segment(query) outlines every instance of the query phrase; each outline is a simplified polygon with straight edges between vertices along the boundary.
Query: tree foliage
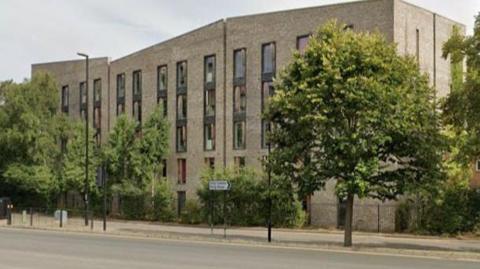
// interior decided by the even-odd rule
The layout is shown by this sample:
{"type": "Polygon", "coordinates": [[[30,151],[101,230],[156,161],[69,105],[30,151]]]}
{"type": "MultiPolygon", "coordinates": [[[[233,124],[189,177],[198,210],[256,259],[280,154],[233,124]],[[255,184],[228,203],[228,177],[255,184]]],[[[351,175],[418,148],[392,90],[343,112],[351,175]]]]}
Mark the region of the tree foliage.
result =
{"type": "Polygon", "coordinates": [[[345,245],[351,245],[351,220],[354,195],[360,198],[394,199],[405,191],[409,185],[423,183],[428,180],[438,179],[442,154],[440,150],[443,140],[440,134],[434,102],[434,90],[428,86],[428,78],[420,72],[415,58],[398,56],[395,46],[386,42],[380,34],[356,33],[334,22],[329,22],[318,30],[310,40],[303,56],[296,52],[293,61],[281,74],[275,86],[276,91],[267,109],[266,118],[272,121],[274,128],[269,138],[276,146],[270,159],[270,166],[275,173],[291,179],[297,184],[302,195],[309,194],[324,187],[327,180],[336,180],[336,191],[339,196],[348,198],[345,245]]]}
{"type": "Polygon", "coordinates": [[[213,223],[223,223],[223,206],[225,202],[227,219],[228,223],[234,225],[266,225],[269,211],[268,206],[268,200],[269,194],[272,199],[272,225],[279,227],[300,227],[305,224],[306,216],[293,190],[291,182],[282,179],[278,177],[273,177],[271,186],[269,187],[268,182],[264,175],[256,173],[253,169],[244,168],[240,169],[228,169],[206,170],[202,175],[202,181],[201,186],[197,191],[200,203],[201,215],[205,223],[213,211],[213,223]],[[222,191],[210,191],[208,185],[209,181],[219,179],[226,180],[231,184],[231,188],[225,195],[225,200],[222,191]]]}
{"type": "Polygon", "coordinates": [[[59,191],[58,176],[58,162],[61,154],[57,143],[60,134],[61,122],[57,113],[59,101],[56,83],[48,74],[37,74],[31,80],[21,83],[5,82],[1,84],[2,106],[0,106],[0,154],[0,188],[9,193],[2,193],[6,195],[16,192],[18,200],[14,202],[21,203],[28,200],[32,201],[36,199],[46,202],[59,191]],[[19,202],[21,196],[26,198],[19,202]]]}
{"type": "Polygon", "coordinates": [[[453,69],[451,91],[443,103],[443,118],[446,124],[452,126],[460,134],[466,136],[466,142],[462,148],[460,158],[464,163],[469,163],[480,156],[480,124],[478,120],[480,116],[480,45],[480,14],[476,19],[474,26],[474,35],[465,37],[461,34],[458,28],[454,27],[452,35],[443,47],[443,57],[451,61],[453,69]],[[463,71],[464,62],[466,65],[466,72],[463,71]]]}
{"type": "Polygon", "coordinates": [[[172,217],[171,209],[172,203],[171,191],[164,179],[159,176],[162,168],[163,160],[168,152],[169,140],[169,122],[164,118],[162,106],[157,106],[143,126],[139,126],[125,115],[119,116],[113,129],[109,135],[108,142],[103,151],[103,162],[107,164],[111,190],[121,196],[122,210],[126,218],[143,218],[147,215],[154,219],[167,219],[172,217]]]}

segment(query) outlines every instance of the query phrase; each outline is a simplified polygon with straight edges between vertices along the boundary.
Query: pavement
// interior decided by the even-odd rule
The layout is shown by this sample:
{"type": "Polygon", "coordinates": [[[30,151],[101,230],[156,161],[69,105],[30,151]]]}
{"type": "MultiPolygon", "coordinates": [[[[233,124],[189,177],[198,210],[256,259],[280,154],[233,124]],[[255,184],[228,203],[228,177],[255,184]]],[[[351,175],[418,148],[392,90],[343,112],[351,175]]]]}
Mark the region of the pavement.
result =
{"type": "Polygon", "coordinates": [[[266,269],[275,268],[314,268],[343,269],[347,268],[360,269],[384,268],[389,269],[412,268],[424,269],[463,268],[461,269],[480,268],[480,263],[474,261],[421,257],[417,257],[406,255],[327,250],[293,247],[269,246],[219,242],[206,242],[151,238],[140,238],[103,234],[105,235],[55,231],[48,231],[0,227],[0,268],[11,269],[27,268],[46,269],[69,268],[73,269],[82,268],[96,269],[105,268],[126,269],[169,268],[184,269],[223,268],[242,269],[247,268],[251,269],[258,268],[266,269]]]}
{"type": "MultiPolygon", "coordinates": [[[[340,250],[346,250],[343,246],[343,232],[338,230],[306,229],[273,229],[272,236],[272,243],[267,243],[267,231],[264,227],[248,228],[228,227],[225,239],[223,226],[214,227],[213,232],[209,227],[193,225],[189,226],[161,224],[148,222],[109,220],[107,224],[107,232],[102,232],[102,223],[99,219],[94,222],[93,231],[90,226],[85,227],[83,219],[79,218],[70,218],[63,228],[59,228],[58,222],[47,219],[36,219],[32,228],[28,223],[23,223],[14,220],[14,227],[21,228],[29,228],[105,234],[141,237],[215,242],[246,243],[253,245],[267,245],[340,250]]],[[[353,237],[354,247],[349,250],[364,251],[374,253],[400,254],[458,259],[480,260],[480,240],[475,238],[465,239],[424,236],[417,236],[402,234],[386,234],[354,232],[353,237]]],[[[0,227],[5,226],[0,221],[0,227]]]]}

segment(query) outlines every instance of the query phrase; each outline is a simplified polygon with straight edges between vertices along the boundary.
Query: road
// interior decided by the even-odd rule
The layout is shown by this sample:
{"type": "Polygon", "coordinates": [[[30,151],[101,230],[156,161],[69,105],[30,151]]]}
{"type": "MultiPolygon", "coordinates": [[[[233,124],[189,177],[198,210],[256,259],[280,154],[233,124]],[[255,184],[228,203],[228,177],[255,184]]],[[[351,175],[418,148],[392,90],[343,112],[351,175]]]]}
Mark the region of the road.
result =
{"type": "Polygon", "coordinates": [[[197,242],[136,238],[56,232],[0,228],[0,268],[12,269],[29,268],[41,269],[74,268],[86,268],[90,269],[101,268],[127,269],[160,268],[190,269],[195,268],[221,268],[246,269],[260,268],[264,269],[275,268],[326,268],[330,269],[361,268],[369,269],[380,268],[433,268],[437,269],[448,268],[476,269],[480,268],[480,263],[464,261],[458,261],[401,256],[380,255],[360,253],[257,246],[239,245],[224,243],[197,242]]]}

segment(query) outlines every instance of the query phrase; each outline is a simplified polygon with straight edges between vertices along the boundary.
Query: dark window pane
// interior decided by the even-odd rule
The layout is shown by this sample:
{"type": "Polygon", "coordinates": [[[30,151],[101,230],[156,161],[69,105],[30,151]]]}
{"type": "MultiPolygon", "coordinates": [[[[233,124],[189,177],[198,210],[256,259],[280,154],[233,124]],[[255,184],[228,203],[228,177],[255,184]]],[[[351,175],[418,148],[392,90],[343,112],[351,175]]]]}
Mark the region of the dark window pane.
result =
{"type": "Polygon", "coordinates": [[[273,73],[274,73],[275,65],[275,44],[273,43],[268,43],[270,44],[263,45],[262,50],[262,73],[268,74],[273,73]]]}
{"type": "Polygon", "coordinates": [[[205,131],[204,129],[205,135],[204,133],[205,140],[204,142],[205,150],[213,150],[215,147],[215,124],[205,124],[204,127],[205,131]]]}
{"type": "Polygon", "coordinates": [[[181,95],[177,95],[177,119],[186,119],[187,115],[187,99],[186,95],[182,94],[181,95]]]}
{"type": "Polygon", "coordinates": [[[310,36],[306,35],[307,36],[301,36],[297,38],[297,50],[303,55],[305,52],[306,48],[308,44],[308,39],[309,41],[310,36]]]}
{"type": "Polygon", "coordinates": [[[205,116],[214,116],[215,114],[215,95],[216,91],[214,90],[206,90],[205,93],[205,116]]]}
{"type": "Polygon", "coordinates": [[[234,112],[245,112],[246,110],[246,90],[245,86],[236,86],[234,89],[234,112]]]}
{"type": "Polygon", "coordinates": [[[234,148],[237,149],[241,149],[245,148],[245,121],[239,121],[234,123],[234,148]]]}
{"type": "Polygon", "coordinates": [[[205,81],[206,83],[210,83],[214,82],[215,76],[215,56],[210,56],[205,59],[205,81]]]}
{"type": "Polygon", "coordinates": [[[102,80],[98,79],[94,81],[94,101],[96,102],[100,102],[101,100],[101,81],[102,80]]]}
{"type": "Polygon", "coordinates": [[[177,130],[176,134],[177,138],[177,150],[178,152],[182,152],[186,151],[186,144],[187,136],[186,131],[187,133],[186,126],[184,125],[180,126],[177,126],[177,130]]]}
{"type": "Polygon", "coordinates": [[[121,74],[117,75],[117,98],[124,98],[125,96],[125,74],[121,74]]]}
{"type": "Polygon", "coordinates": [[[158,90],[166,90],[167,88],[167,66],[162,66],[158,68],[158,90]]]}
{"type": "Polygon", "coordinates": [[[240,79],[245,78],[245,71],[246,57],[246,53],[245,49],[240,49],[242,50],[236,50],[234,53],[234,75],[235,79],[240,79]]]}
{"type": "Polygon", "coordinates": [[[137,71],[133,72],[133,95],[136,96],[141,95],[142,91],[142,80],[141,71],[137,71]]]}
{"type": "Polygon", "coordinates": [[[186,87],[187,85],[187,64],[185,61],[177,64],[177,87],[186,87]]]}

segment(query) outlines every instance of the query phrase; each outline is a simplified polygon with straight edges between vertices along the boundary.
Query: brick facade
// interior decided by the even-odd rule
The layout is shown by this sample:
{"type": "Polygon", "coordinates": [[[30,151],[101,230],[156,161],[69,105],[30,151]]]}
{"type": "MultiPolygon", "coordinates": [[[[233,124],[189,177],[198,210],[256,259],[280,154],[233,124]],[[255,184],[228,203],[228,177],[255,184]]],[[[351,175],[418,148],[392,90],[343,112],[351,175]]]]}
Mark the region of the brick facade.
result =
{"type": "MultiPolygon", "coordinates": [[[[436,87],[439,97],[448,94],[450,79],[450,63],[441,58],[441,45],[447,40],[453,25],[464,26],[431,12],[399,0],[370,0],[238,17],[221,20],[113,61],[103,58],[92,59],[90,71],[90,103],[93,96],[93,80],[100,77],[102,81],[102,139],[105,143],[107,133],[114,126],[117,115],[117,75],[125,73],[125,113],[132,116],[132,73],[141,69],[142,89],[142,117],[144,121],[157,103],[157,67],[166,65],[168,70],[167,97],[167,116],[171,124],[170,153],[167,160],[167,175],[175,191],[186,191],[187,200],[195,196],[195,191],[199,184],[199,175],[206,166],[205,158],[214,158],[216,167],[226,167],[234,165],[235,158],[244,156],[246,165],[262,170],[261,159],[268,153],[262,146],[261,96],[262,82],[261,64],[262,60],[262,45],[271,42],[275,44],[275,63],[277,75],[290,60],[292,53],[296,49],[297,37],[309,34],[328,20],[333,19],[352,26],[355,31],[377,31],[383,34],[387,40],[397,43],[398,51],[403,54],[418,55],[421,69],[427,73],[436,87]],[[234,107],[234,80],[233,76],[234,52],[238,49],[246,49],[246,113],[244,117],[246,125],[246,145],[244,149],[234,149],[233,141],[234,107]],[[210,55],[215,55],[215,125],[215,149],[208,152],[204,148],[204,58],[210,55]],[[177,152],[176,146],[177,106],[177,62],[187,61],[187,119],[187,152],[177,152]],[[178,159],[186,159],[186,184],[177,184],[178,159]]],[[[36,64],[32,65],[32,74],[41,70],[51,72],[58,81],[59,93],[62,86],[68,85],[70,92],[70,116],[79,118],[79,83],[84,80],[84,60],[62,62],[36,64]]],[[[336,205],[338,201],[333,193],[334,184],[329,184],[326,191],[316,193],[311,200],[311,217],[313,225],[337,226],[337,207],[324,207],[325,203],[336,205]]],[[[367,220],[355,218],[357,228],[372,227],[367,220]]],[[[386,226],[393,230],[392,219],[382,219],[386,226]]],[[[360,204],[377,205],[376,201],[359,201],[360,204]]],[[[90,118],[93,112],[90,104],[90,118]]]]}

